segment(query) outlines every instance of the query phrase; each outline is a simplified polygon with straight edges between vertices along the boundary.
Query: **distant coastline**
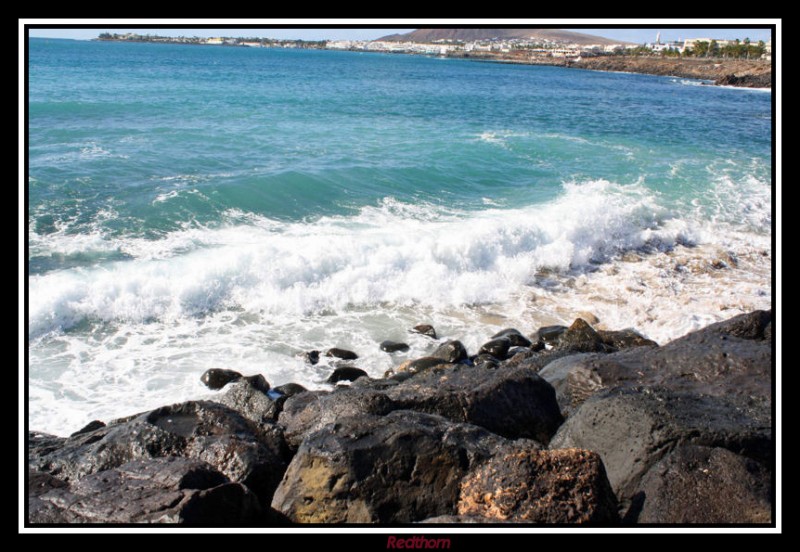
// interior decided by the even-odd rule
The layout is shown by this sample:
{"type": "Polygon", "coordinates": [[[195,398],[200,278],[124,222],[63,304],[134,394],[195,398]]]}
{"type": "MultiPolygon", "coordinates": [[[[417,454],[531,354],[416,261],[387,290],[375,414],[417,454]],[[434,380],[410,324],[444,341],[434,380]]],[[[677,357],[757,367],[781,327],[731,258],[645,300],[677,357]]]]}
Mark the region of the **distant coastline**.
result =
{"type": "MultiPolygon", "coordinates": [[[[423,55],[488,62],[530,65],[545,65],[601,71],[643,74],[703,80],[715,85],[754,88],[772,88],[772,60],[755,59],[697,58],[618,54],[573,57],[534,56],[524,49],[500,52],[494,51],[448,51],[438,54],[425,51],[376,50],[369,50],[378,53],[397,53],[411,55],[423,55]]],[[[272,39],[227,38],[209,39],[139,35],[103,35],[93,40],[101,42],[124,42],[157,43],[214,46],[333,50],[342,50],[342,47],[330,47],[327,41],[315,41],[272,39]]],[[[351,51],[365,51],[354,47],[351,51]]]]}

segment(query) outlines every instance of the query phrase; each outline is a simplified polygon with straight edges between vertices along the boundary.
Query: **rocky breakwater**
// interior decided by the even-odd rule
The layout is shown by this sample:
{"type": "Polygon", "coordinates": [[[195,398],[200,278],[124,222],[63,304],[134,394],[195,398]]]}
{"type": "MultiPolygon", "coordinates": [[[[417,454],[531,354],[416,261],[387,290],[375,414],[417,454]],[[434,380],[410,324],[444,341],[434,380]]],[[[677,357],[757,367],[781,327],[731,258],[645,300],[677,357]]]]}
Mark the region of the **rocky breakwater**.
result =
{"type": "Polygon", "coordinates": [[[512,328],[490,337],[472,356],[457,339],[432,338],[429,356],[405,362],[384,378],[372,379],[353,366],[329,379],[327,390],[307,390],[293,383],[272,389],[265,379],[217,370],[202,376],[207,385],[221,388],[212,400],[180,403],[106,423],[94,422],[67,438],[31,432],[28,439],[28,523],[178,523],[208,526],[268,526],[313,523],[523,523],[619,525],[641,523],[770,523],[772,519],[772,453],[771,413],[772,313],[759,311],[716,324],[659,347],[632,330],[600,331],[578,318],[571,326],[549,326],[527,336],[512,328]]]}

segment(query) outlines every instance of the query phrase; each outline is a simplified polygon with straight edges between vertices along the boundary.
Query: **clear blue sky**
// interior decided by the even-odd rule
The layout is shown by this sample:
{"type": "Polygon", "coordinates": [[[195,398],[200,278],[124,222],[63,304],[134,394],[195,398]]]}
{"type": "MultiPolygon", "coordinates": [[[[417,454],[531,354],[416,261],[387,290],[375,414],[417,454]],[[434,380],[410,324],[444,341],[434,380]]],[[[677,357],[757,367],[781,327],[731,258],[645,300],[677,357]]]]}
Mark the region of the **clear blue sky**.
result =
{"type": "MultiPolygon", "coordinates": [[[[30,29],[29,36],[34,37],[85,39],[95,38],[102,32],[134,32],[156,34],[164,36],[211,37],[215,36],[256,37],[313,40],[334,39],[372,40],[388,34],[410,32],[413,28],[381,29],[342,29],[328,28],[306,29],[299,28],[287,29],[248,29],[231,28],[201,29],[168,29],[119,28],[99,29],[62,29],[30,29]]],[[[662,41],[668,41],[689,38],[743,39],[750,38],[753,42],[770,39],[770,29],[684,28],[675,28],[665,27],[644,29],[638,28],[603,28],[567,29],[617,40],[639,43],[655,41],[656,33],[660,31],[662,41]]]]}

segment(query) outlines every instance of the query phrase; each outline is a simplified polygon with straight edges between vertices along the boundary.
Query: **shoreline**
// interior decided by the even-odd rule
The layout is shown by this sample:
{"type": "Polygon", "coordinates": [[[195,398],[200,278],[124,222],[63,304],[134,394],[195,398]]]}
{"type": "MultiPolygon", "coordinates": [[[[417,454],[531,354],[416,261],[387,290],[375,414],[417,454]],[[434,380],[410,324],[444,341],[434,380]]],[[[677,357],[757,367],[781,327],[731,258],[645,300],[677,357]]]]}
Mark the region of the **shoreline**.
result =
{"type": "MultiPolygon", "coordinates": [[[[750,312],[706,327],[660,346],[632,330],[596,330],[580,317],[569,326],[543,326],[528,336],[511,327],[489,338],[479,349],[468,352],[455,335],[437,338],[435,328],[421,323],[413,329],[440,344],[431,355],[408,361],[382,378],[371,378],[356,365],[357,354],[333,347],[325,355],[342,359],[323,390],[308,390],[294,383],[272,388],[263,375],[245,376],[229,369],[208,369],[199,379],[217,394],[105,422],[96,420],[65,438],[33,431],[28,433],[28,524],[100,524],[159,523],[217,527],[298,527],[306,524],[481,523],[587,524],[606,527],[687,523],[772,524],[774,449],[771,418],[774,323],[772,310],[750,312]]],[[[401,349],[402,343],[383,342],[381,348],[387,355],[401,349]]],[[[311,351],[307,358],[312,365],[321,352],[311,351]]]]}
{"type": "MultiPolygon", "coordinates": [[[[685,58],[618,55],[607,55],[574,58],[532,57],[523,50],[501,53],[485,52],[481,53],[453,52],[438,56],[413,52],[328,48],[315,43],[305,43],[292,41],[295,45],[288,49],[303,49],[420,56],[508,64],[573,68],[606,72],[630,74],[641,74],[702,80],[714,85],[741,88],[772,89],[772,62],[767,60],[730,59],[726,58],[685,58]]],[[[214,44],[174,41],[106,39],[92,39],[97,42],[123,42],[215,46],[245,48],[249,47],[241,44],[214,44]]],[[[261,48],[287,49],[287,46],[269,45],[261,48]]]]}

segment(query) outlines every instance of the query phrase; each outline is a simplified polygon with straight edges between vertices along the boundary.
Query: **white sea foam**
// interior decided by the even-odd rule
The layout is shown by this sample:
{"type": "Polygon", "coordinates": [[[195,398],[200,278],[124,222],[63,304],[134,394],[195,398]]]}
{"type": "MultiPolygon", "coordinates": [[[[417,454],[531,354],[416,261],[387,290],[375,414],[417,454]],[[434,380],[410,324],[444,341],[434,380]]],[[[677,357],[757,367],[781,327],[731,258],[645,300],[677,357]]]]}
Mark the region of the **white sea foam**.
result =
{"type": "Polygon", "coordinates": [[[529,332],[543,324],[571,322],[581,311],[591,311],[605,328],[633,327],[661,342],[712,321],[770,305],[769,185],[754,179],[734,183],[722,173],[710,192],[724,208],[672,211],[660,195],[642,184],[622,185],[600,180],[565,184],[563,194],[552,202],[513,210],[491,208],[475,213],[387,199],[350,217],[324,217],[314,222],[285,224],[248,213],[229,211],[227,226],[213,229],[194,227],[174,232],[157,241],[125,240],[115,245],[133,258],[92,268],[68,269],[30,276],[31,427],[58,433],[73,431],[93,418],[105,419],[208,393],[196,380],[205,368],[220,366],[265,375],[273,385],[291,381],[319,388],[330,370],[325,364],[311,369],[296,358],[301,351],[339,346],[358,351],[361,365],[374,377],[404,359],[426,354],[435,343],[406,331],[417,322],[433,322],[441,336],[461,339],[471,352],[495,331],[510,325],[529,332]],[[413,347],[409,353],[392,357],[378,350],[377,344],[384,339],[405,340],[413,347]],[[59,397],[58,417],[53,417],[52,397],[59,397]]]}

